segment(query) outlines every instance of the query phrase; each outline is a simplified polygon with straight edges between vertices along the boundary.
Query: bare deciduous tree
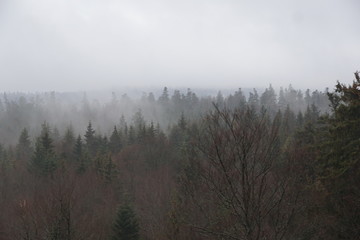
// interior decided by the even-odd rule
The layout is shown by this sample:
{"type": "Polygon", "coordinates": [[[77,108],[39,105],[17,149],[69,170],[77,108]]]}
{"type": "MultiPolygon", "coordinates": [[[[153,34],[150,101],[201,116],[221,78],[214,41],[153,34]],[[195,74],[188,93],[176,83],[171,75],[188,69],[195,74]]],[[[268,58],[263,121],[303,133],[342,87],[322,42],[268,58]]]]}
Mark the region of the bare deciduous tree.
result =
{"type": "Polygon", "coordinates": [[[189,165],[182,180],[184,197],[180,200],[184,209],[188,209],[186,216],[182,221],[199,233],[219,239],[244,239],[248,240],[271,239],[284,239],[297,206],[298,193],[292,187],[296,180],[291,168],[290,159],[282,157],[278,139],[278,119],[270,120],[266,114],[258,114],[251,109],[237,110],[232,111],[215,107],[215,111],[208,114],[205,118],[204,124],[193,145],[189,159],[189,165]]]}

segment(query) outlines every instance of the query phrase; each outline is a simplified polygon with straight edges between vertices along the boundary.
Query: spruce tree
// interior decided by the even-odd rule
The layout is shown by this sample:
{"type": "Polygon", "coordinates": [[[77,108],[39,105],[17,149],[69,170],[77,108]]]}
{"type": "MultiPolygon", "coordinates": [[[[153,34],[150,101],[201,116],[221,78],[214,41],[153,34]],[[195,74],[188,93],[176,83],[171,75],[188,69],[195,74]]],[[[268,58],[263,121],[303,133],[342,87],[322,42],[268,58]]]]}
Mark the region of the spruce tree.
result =
{"type": "Polygon", "coordinates": [[[62,155],[65,159],[69,161],[74,159],[74,155],[73,157],[74,152],[73,149],[74,149],[75,141],[74,132],[72,127],[71,126],[67,128],[65,135],[62,141],[62,155]]]}
{"type": "Polygon", "coordinates": [[[85,140],[85,145],[87,150],[90,155],[95,155],[97,149],[96,148],[96,144],[95,131],[92,126],[91,122],[89,122],[85,135],[84,134],[85,140]]]}
{"type": "Polygon", "coordinates": [[[0,170],[5,170],[8,166],[7,156],[6,151],[3,147],[1,143],[0,145],[0,170]]]}
{"type": "Polygon", "coordinates": [[[348,86],[339,83],[336,85],[335,92],[328,94],[332,105],[333,114],[323,117],[324,126],[319,133],[318,137],[321,141],[318,146],[319,157],[318,160],[318,179],[326,190],[326,202],[324,207],[328,212],[332,216],[336,219],[335,223],[330,227],[330,231],[336,239],[357,239],[360,235],[360,189],[359,185],[360,179],[360,106],[360,80],[359,73],[355,72],[356,79],[352,85],[348,86]]]}
{"type": "Polygon", "coordinates": [[[85,159],[83,149],[83,145],[82,140],[80,134],[76,140],[74,147],[74,158],[78,165],[77,171],[78,173],[82,173],[85,172],[86,168],[85,159]]]}
{"type": "Polygon", "coordinates": [[[18,143],[16,147],[16,159],[22,161],[27,162],[30,160],[31,156],[31,154],[33,150],[31,146],[31,141],[30,141],[28,132],[26,128],[24,128],[21,133],[19,138],[18,143]]]}
{"type": "Polygon", "coordinates": [[[112,159],[110,155],[107,157],[107,161],[105,167],[104,165],[103,174],[106,182],[111,182],[115,177],[117,173],[116,165],[114,164],[112,159]]]}
{"type": "Polygon", "coordinates": [[[160,104],[167,104],[169,101],[169,97],[168,88],[166,87],[164,87],[162,95],[160,96],[158,100],[160,104]]]}
{"type": "Polygon", "coordinates": [[[257,111],[258,109],[259,111],[259,100],[260,102],[258,94],[255,88],[254,87],[253,92],[251,92],[249,93],[248,104],[251,108],[257,111]]]}
{"type": "Polygon", "coordinates": [[[46,176],[53,173],[55,170],[57,166],[57,161],[56,156],[54,150],[53,141],[50,136],[50,130],[47,124],[45,123],[42,127],[42,131],[41,136],[37,138],[35,145],[35,149],[30,165],[30,170],[41,175],[45,175],[46,176]]]}
{"type": "Polygon", "coordinates": [[[117,213],[116,219],[114,224],[113,227],[113,235],[112,240],[138,240],[139,238],[139,225],[135,214],[132,208],[128,205],[125,205],[121,206],[117,213]]]}
{"type": "Polygon", "coordinates": [[[116,126],[114,126],[114,129],[110,137],[110,139],[109,146],[112,153],[117,153],[121,150],[122,146],[120,135],[118,131],[117,130],[116,126]]]}

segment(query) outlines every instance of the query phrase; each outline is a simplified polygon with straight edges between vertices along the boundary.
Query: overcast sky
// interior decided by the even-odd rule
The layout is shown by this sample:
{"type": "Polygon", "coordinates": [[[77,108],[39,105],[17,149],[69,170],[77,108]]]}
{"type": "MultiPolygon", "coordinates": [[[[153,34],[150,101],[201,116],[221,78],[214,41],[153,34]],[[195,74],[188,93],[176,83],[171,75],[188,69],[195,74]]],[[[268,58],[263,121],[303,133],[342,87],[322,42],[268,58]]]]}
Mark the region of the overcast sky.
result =
{"type": "Polygon", "coordinates": [[[321,90],[328,86],[332,89],[337,79],[348,84],[353,80],[353,72],[360,69],[360,0],[354,0],[212,0],[56,0],[0,0],[0,91],[44,91],[53,90],[60,91],[106,89],[125,86],[230,88],[247,87],[265,87],[272,83],[275,87],[282,86],[287,87],[290,83],[296,88],[317,88],[321,90]]]}

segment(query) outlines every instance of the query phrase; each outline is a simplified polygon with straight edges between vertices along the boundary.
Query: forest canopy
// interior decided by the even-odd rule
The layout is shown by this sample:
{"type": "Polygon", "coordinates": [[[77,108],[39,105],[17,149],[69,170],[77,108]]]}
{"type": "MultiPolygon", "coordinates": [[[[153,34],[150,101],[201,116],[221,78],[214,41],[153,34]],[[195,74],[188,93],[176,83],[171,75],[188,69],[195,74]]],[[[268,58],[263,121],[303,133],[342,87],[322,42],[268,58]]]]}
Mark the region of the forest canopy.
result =
{"type": "Polygon", "coordinates": [[[0,99],[0,213],[0,239],[59,239],[242,239],[246,240],[269,239],[357,239],[360,234],[360,191],[359,187],[360,125],[360,79],[357,71],[352,85],[337,84],[334,91],[300,91],[290,86],[276,91],[271,85],[263,90],[240,89],[228,94],[198,95],[190,89],[184,92],[165,88],[159,94],[145,93],[138,99],[112,93],[109,100],[90,99],[86,94],[41,93],[37,94],[4,93],[0,99]]]}

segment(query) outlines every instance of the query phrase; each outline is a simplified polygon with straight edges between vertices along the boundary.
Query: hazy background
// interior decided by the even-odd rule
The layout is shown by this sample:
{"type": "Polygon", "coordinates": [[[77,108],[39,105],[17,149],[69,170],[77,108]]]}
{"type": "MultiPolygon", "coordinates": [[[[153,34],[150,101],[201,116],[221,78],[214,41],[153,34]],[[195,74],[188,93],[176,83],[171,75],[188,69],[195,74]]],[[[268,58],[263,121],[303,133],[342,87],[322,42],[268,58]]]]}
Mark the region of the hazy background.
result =
{"type": "Polygon", "coordinates": [[[173,1],[157,0],[147,1],[130,0],[0,0],[0,91],[55,91],[102,90],[124,87],[204,87],[209,88],[266,87],[271,82],[275,87],[292,85],[297,88],[332,88],[337,80],[344,82],[351,82],[353,78],[352,72],[359,69],[360,33],[358,24],[360,20],[360,2],[356,0],[305,0],[301,1],[281,0],[270,1],[192,0],[173,1]]]}

